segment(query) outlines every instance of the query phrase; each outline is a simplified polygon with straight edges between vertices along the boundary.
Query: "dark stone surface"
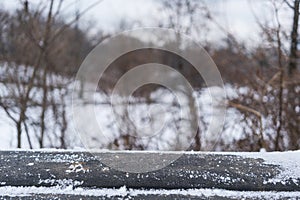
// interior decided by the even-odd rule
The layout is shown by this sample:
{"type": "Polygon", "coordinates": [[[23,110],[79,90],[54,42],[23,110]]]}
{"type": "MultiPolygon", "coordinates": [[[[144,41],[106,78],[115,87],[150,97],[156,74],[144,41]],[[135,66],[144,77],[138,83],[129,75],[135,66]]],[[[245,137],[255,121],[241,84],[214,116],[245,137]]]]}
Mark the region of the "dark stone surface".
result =
{"type": "MultiPolygon", "coordinates": [[[[291,179],[294,177],[287,177],[276,184],[268,181],[280,173],[281,169],[275,165],[265,164],[263,159],[246,158],[234,155],[206,154],[185,154],[171,164],[164,168],[155,171],[144,173],[128,173],[116,170],[102,163],[101,159],[108,159],[107,153],[72,152],[64,151],[60,152],[18,151],[0,151],[0,185],[5,186],[59,186],[63,188],[69,186],[77,187],[100,188],[118,188],[125,185],[127,188],[150,189],[179,189],[202,188],[214,188],[239,191],[300,191],[300,180],[291,179]],[[74,170],[72,167],[76,166],[74,170]]],[[[162,159],[169,154],[149,153],[127,153],[129,157],[124,160],[120,160],[120,164],[128,162],[139,162],[137,155],[146,157],[153,156],[158,157],[162,159]]],[[[122,153],[113,153],[117,156],[122,153]]]]}

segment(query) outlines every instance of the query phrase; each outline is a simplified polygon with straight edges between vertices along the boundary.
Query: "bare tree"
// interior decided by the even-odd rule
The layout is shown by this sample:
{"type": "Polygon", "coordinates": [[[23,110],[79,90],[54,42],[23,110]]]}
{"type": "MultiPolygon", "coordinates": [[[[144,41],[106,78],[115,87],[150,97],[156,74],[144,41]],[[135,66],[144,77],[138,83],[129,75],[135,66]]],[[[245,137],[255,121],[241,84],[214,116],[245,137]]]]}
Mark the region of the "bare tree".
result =
{"type": "Polygon", "coordinates": [[[299,15],[299,5],[300,1],[298,0],[293,0],[293,1],[292,5],[288,0],[284,0],[284,1],[288,7],[292,9],[293,13],[293,20],[292,24],[290,45],[289,60],[288,71],[289,75],[292,75],[293,71],[297,69],[298,53],[298,47],[297,49],[298,43],[298,33],[299,15]]]}
{"type": "MultiPolygon", "coordinates": [[[[204,19],[200,24],[200,20],[201,14],[203,19],[208,16],[202,16],[204,12],[207,15],[207,10],[205,5],[202,1],[184,0],[185,1],[178,0],[175,1],[163,1],[163,9],[168,18],[166,26],[173,29],[177,32],[176,38],[176,42],[179,47],[179,49],[182,44],[182,40],[181,35],[183,33],[191,36],[196,33],[198,37],[202,33],[198,31],[199,24],[203,25],[203,30],[205,26],[204,23],[204,19]]],[[[198,114],[198,109],[195,97],[186,90],[186,94],[188,98],[188,106],[191,118],[190,117],[191,125],[191,130],[195,130],[195,123],[198,127],[194,140],[192,149],[199,151],[201,150],[201,133],[200,128],[198,124],[199,119],[198,114]]],[[[180,72],[186,71],[193,72],[188,69],[184,69],[184,67],[181,59],[171,61],[177,63],[173,67],[177,70],[182,71],[180,72]]],[[[192,81],[193,74],[187,74],[189,81],[192,81]]]]}
{"type": "Polygon", "coordinates": [[[89,42],[79,29],[71,27],[91,6],[79,13],[76,19],[68,23],[60,20],[60,15],[62,0],[55,4],[53,0],[46,2],[35,9],[27,0],[22,2],[23,8],[10,16],[9,24],[4,36],[7,42],[7,51],[1,53],[2,61],[7,67],[3,67],[1,83],[5,86],[3,95],[1,95],[0,104],[8,116],[16,124],[17,140],[17,147],[22,148],[22,135],[25,131],[30,148],[33,148],[32,140],[37,140],[40,148],[45,147],[45,138],[47,137],[48,146],[58,147],[52,141],[55,137],[60,138],[60,147],[66,148],[65,136],[68,125],[67,120],[65,96],[67,88],[72,80],[81,60],[90,49],[89,42]],[[55,124],[61,128],[56,130],[48,130],[51,124],[55,124]],[[76,48],[77,41],[82,43],[81,48],[76,48]],[[51,123],[47,122],[52,113],[53,118],[51,123]],[[35,114],[28,114],[34,110],[35,114]],[[57,96],[58,92],[62,97],[57,96]]]}

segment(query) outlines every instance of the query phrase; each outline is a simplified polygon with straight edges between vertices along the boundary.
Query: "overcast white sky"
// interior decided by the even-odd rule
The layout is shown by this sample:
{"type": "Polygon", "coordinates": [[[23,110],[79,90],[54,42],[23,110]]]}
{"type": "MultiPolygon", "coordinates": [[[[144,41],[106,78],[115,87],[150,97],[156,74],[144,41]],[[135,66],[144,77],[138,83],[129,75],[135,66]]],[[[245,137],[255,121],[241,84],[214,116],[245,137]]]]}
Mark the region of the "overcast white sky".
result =
{"type": "MultiPolygon", "coordinates": [[[[156,26],[163,18],[162,12],[159,8],[159,0],[104,0],[95,6],[84,16],[83,21],[93,21],[97,27],[110,31],[115,30],[122,20],[129,21],[141,21],[143,25],[136,24],[136,27],[147,26],[156,26]]],[[[262,0],[206,0],[207,4],[217,20],[219,24],[225,27],[244,40],[255,40],[257,36],[257,28],[255,19],[253,12],[260,18],[271,18],[272,14],[270,11],[270,4],[262,0]]],[[[65,0],[63,10],[67,17],[73,17],[75,12],[77,9],[82,10],[100,0],[65,0]]],[[[20,1],[5,0],[1,0],[2,6],[11,10],[20,7],[20,1]]],[[[289,12],[282,11],[282,18],[283,24],[288,25],[287,18],[291,17],[290,16],[289,12]]],[[[222,37],[220,30],[215,29],[210,32],[211,38],[216,37],[222,37]]],[[[40,1],[34,0],[29,0],[30,4],[35,4],[40,1]]]]}

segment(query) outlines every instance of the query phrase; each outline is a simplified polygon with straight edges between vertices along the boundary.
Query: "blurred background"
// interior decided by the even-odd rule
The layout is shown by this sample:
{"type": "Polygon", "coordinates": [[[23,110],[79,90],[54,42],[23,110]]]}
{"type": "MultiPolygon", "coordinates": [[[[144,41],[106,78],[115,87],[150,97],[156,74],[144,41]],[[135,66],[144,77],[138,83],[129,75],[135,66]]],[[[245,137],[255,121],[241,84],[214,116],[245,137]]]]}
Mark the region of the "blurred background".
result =
{"type": "MultiPolygon", "coordinates": [[[[67,149],[84,148],[87,143],[90,148],[122,150],[182,150],[182,146],[189,146],[189,150],[202,151],[278,151],[295,150],[300,148],[300,114],[299,33],[299,0],[129,0],[101,1],[65,0],[21,0],[17,1],[1,0],[0,8],[0,149],[24,148],[28,149],[47,148],[60,148],[67,149]],[[219,103],[226,106],[226,116],[221,134],[208,131],[209,120],[214,115],[218,115],[219,105],[212,102],[211,98],[218,97],[220,88],[209,88],[189,63],[179,59],[172,59],[165,53],[150,51],[124,57],[115,61],[100,80],[94,102],[85,101],[85,85],[89,82],[83,79],[78,90],[73,90],[76,74],[81,64],[90,51],[99,44],[120,32],[143,27],[154,27],[169,28],[189,36],[206,50],[218,67],[225,85],[226,99],[221,99],[219,103]],[[109,99],[115,84],[123,74],[137,65],[149,62],[154,55],[161,62],[169,65],[184,75],[194,88],[194,93],[190,95],[182,94],[185,104],[179,105],[172,91],[155,84],[146,85],[137,89],[130,98],[130,107],[118,108],[122,115],[122,128],[117,125],[109,109],[111,104],[109,99]],[[89,127],[83,144],[72,123],[72,94],[77,104],[89,110],[96,104],[97,120],[103,131],[104,137],[100,137],[93,127],[89,127]],[[166,123],[159,133],[151,137],[143,137],[139,131],[139,126],[147,125],[149,132],[159,126],[162,120],[166,123]],[[187,118],[197,122],[199,126],[195,135],[191,134],[192,125],[187,118]],[[179,112],[185,113],[183,118],[179,112]]],[[[145,44],[153,42],[143,35],[139,35],[134,38],[135,43],[145,44]]],[[[86,126],[89,122],[89,116],[84,116],[79,126],[86,126]]],[[[195,52],[193,56],[198,56],[192,47],[183,47],[183,51],[195,52]]],[[[119,43],[126,46],[129,38],[124,37],[119,43]]],[[[164,38],[156,37],[154,42],[165,41],[164,38]]],[[[161,42],[161,46],[173,45],[166,42],[161,42]]]]}

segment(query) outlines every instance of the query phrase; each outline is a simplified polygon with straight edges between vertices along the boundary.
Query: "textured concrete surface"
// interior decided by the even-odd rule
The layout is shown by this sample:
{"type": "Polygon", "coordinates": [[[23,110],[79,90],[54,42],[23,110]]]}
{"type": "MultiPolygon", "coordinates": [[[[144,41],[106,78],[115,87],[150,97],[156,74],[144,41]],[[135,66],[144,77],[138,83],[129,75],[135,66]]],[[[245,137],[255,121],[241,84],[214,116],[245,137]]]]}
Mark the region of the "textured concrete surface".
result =
{"type": "MultiPolygon", "coordinates": [[[[239,191],[300,191],[300,180],[294,180],[293,177],[287,177],[275,183],[269,180],[273,179],[283,170],[278,166],[265,163],[263,159],[250,158],[233,155],[210,154],[206,153],[192,154],[184,154],[178,159],[166,167],[157,170],[144,173],[130,173],[116,170],[112,166],[114,162],[116,166],[128,165],[129,161],[131,165],[135,163],[139,165],[143,164],[143,159],[164,160],[173,153],[123,153],[125,152],[115,153],[105,152],[99,153],[60,151],[0,151],[0,182],[1,186],[42,186],[51,187],[55,186],[63,188],[68,187],[76,188],[80,187],[85,188],[118,188],[123,186],[134,189],[181,189],[204,188],[212,188],[239,191]],[[103,163],[108,163],[112,155],[121,159],[113,160],[111,166],[108,166],[103,163]]],[[[184,199],[182,195],[162,195],[159,197],[155,196],[160,199],[184,199]]],[[[46,199],[50,196],[47,194],[35,194],[36,199],[46,199]]],[[[69,199],[70,195],[57,194],[52,196],[61,199],[69,199]]],[[[150,194],[146,196],[140,195],[132,199],[152,199],[150,194]]],[[[80,195],[74,195],[73,199],[80,199],[80,195]]],[[[213,199],[225,199],[215,195],[213,199]]],[[[186,199],[194,199],[194,197],[185,196],[186,199]]],[[[205,199],[207,198],[199,196],[195,199],[205,199]]],[[[27,198],[25,195],[22,199],[27,198]]]]}

